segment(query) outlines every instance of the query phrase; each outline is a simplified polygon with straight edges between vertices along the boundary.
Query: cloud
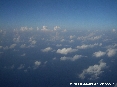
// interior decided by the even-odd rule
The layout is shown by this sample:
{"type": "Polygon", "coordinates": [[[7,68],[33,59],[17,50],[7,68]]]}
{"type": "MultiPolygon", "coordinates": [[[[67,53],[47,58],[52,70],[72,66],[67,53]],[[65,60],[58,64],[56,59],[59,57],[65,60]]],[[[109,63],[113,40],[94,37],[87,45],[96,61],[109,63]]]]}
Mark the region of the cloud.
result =
{"type": "Polygon", "coordinates": [[[71,43],[72,43],[75,41],[73,40],[68,41],[71,43]]]}
{"type": "Polygon", "coordinates": [[[30,42],[32,43],[30,44],[34,44],[32,45],[36,44],[36,40],[34,40],[30,42]]]}
{"type": "Polygon", "coordinates": [[[117,50],[117,49],[113,49],[109,48],[111,49],[107,49],[107,53],[108,57],[111,57],[115,55],[117,50]]]}
{"type": "Polygon", "coordinates": [[[19,69],[23,69],[24,68],[24,64],[22,64],[17,68],[19,69]]]}
{"type": "Polygon", "coordinates": [[[58,44],[55,46],[59,47],[63,45],[62,44],[58,44]]]}
{"type": "Polygon", "coordinates": [[[12,44],[9,48],[11,49],[15,47],[16,45],[17,44],[12,44]]]}
{"type": "Polygon", "coordinates": [[[100,51],[93,53],[93,56],[97,57],[101,57],[105,55],[107,53],[105,52],[100,51]]]}
{"type": "Polygon", "coordinates": [[[93,47],[98,45],[98,43],[96,43],[92,45],[91,44],[89,45],[84,45],[86,44],[79,46],[77,46],[78,49],[82,49],[93,48],[93,47]]]}
{"type": "Polygon", "coordinates": [[[26,48],[26,44],[23,44],[19,47],[22,48],[26,48]]]}
{"type": "Polygon", "coordinates": [[[89,80],[90,79],[91,80],[98,79],[100,74],[101,74],[105,71],[101,71],[106,68],[106,63],[102,61],[104,60],[100,60],[99,63],[99,65],[96,64],[92,66],[89,66],[86,70],[85,68],[81,74],[79,74],[79,78],[84,79],[87,77],[85,76],[90,76],[89,80]]]}
{"type": "Polygon", "coordinates": [[[61,42],[64,42],[65,40],[66,39],[62,39],[61,42]]]}
{"type": "Polygon", "coordinates": [[[24,53],[20,56],[25,56],[27,54],[24,53]]]}
{"type": "Polygon", "coordinates": [[[111,31],[116,32],[116,30],[114,29],[111,31]]]}
{"type": "Polygon", "coordinates": [[[0,49],[2,49],[2,46],[0,46],[0,49]]]}
{"type": "Polygon", "coordinates": [[[65,56],[60,58],[60,60],[65,61],[65,60],[69,60],[74,61],[82,57],[82,55],[76,55],[72,57],[65,57],[65,56]]]}
{"type": "Polygon", "coordinates": [[[34,64],[34,69],[37,69],[41,64],[41,62],[40,61],[36,61],[34,62],[35,66],[34,64]]]}
{"type": "Polygon", "coordinates": [[[70,35],[70,39],[72,39],[76,36],[75,35],[71,36],[73,35],[70,35]]]}
{"type": "Polygon", "coordinates": [[[97,40],[101,38],[101,36],[97,36],[89,38],[89,40],[97,40]]]}
{"type": "Polygon", "coordinates": [[[74,61],[82,57],[82,55],[76,55],[72,58],[70,59],[73,61],[74,61]]]}
{"type": "Polygon", "coordinates": [[[76,49],[68,48],[64,48],[62,49],[58,49],[56,53],[65,54],[65,55],[69,53],[76,52],[78,50],[76,49]]]}
{"type": "Polygon", "coordinates": [[[47,52],[52,50],[52,48],[50,47],[46,47],[48,48],[42,49],[42,52],[47,52]]]}
{"type": "Polygon", "coordinates": [[[56,57],[54,57],[53,60],[56,60],[56,57]]]}
{"type": "Polygon", "coordinates": [[[54,29],[55,30],[57,30],[61,28],[59,26],[55,26],[54,29]]]}
{"type": "Polygon", "coordinates": [[[42,26],[44,27],[40,30],[47,31],[48,30],[47,27],[48,26],[42,26]]]}
{"type": "Polygon", "coordinates": [[[106,49],[116,48],[117,46],[117,44],[113,44],[115,45],[109,45],[104,48],[108,48],[106,49]]]}

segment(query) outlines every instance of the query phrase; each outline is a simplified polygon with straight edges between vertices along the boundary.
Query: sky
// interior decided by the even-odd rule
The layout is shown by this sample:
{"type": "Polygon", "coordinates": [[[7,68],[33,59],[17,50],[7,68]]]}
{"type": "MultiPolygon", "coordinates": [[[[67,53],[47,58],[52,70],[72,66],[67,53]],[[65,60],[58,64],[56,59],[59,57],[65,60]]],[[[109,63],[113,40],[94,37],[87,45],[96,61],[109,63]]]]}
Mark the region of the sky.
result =
{"type": "Polygon", "coordinates": [[[52,29],[54,25],[55,26],[60,26],[61,28],[68,29],[111,29],[115,28],[116,30],[117,26],[116,24],[117,22],[117,0],[1,0],[0,3],[0,27],[1,29],[5,29],[18,28],[23,26],[32,27],[37,27],[48,26],[48,28],[52,29]]]}

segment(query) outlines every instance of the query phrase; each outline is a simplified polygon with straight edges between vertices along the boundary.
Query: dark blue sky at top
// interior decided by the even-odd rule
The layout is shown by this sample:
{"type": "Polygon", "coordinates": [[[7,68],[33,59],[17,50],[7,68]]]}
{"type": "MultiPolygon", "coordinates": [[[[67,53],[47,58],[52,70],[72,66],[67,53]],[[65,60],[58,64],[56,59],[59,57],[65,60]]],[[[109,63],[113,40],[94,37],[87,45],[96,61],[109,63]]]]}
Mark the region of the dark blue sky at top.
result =
{"type": "Polygon", "coordinates": [[[1,29],[8,28],[18,28],[24,26],[33,27],[37,27],[42,28],[43,25],[48,26],[48,28],[52,28],[57,25],[61,27],[61,28],[72,29],[110,29],[117,28],[117,0],[1,0],[0,3],[0,27],[1,29]]]}

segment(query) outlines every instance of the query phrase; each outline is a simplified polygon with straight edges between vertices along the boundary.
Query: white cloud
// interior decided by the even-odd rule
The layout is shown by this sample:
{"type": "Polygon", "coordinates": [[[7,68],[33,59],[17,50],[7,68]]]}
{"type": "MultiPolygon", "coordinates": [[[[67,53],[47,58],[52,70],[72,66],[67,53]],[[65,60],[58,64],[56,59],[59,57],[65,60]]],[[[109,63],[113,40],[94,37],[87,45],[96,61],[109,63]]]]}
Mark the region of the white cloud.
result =
{"type": "Polygon", "coordinates": [[[90,79],[89,77],[90,80],[98,79],[100,74],[105,71],[101,71],[105,68],[106,68],[106,63],[101,60],[99,61],[99,65],[96,64],[92,66],[89,66],[86,70],[85,68],[81,74],[79,74],[79,78],[84,79],[86,78],[86,75],[90,75],[90,79]]]}
{"type": "Polygon", "coordinates": [[[65,61],[65,60],[69,60],[74,61],[82,57],[82,55],[76,55],[72,57],[65,57],[65,56],[60,58],[60,60],[65,61]]]}
{"type": "Polygon", "coordinates": [[[53,60],[56,60],[56,57],[54,57],[53,60]]]}
{"type": "Polygon", "coordinates": [[[20,29],[23,33],[23,31],[27,31],[29,29],[26,27],[21,27],[20,29]]]}
{"type": "Polygon", "coordinates": [[[57,30],[61,28],[59,26],[55,26],[54,29],[55,30],[57,30]]]}
{"type": "Polygon", "coordinates": [[[47,31],[48,30],[47,27],[48,26],[42,26],[44,27],[40,30],[47,31]]]}
{"type": "Polygon", "coordinates": [[[112,44],[114,45],[109,45],[104,48],[108,48],[106,49],[116,48],[117,46],[117,44],[112,44]]]}
{"type": "Polygon", "coordinates": [[[9,48],[11,49],[15,47],[16,45],[17,44],[12,44],[9,48]]]}
{"type": "Polygon", "coordinates": [[[72,43],[75,41],[73,40],[68,41],[71,43],[72,43]]]}
{"type": "Polygon", "coordinates": [[[114,29],[111,31],[116,32],[116,30],[114,29]]]}
{"type": "Polygon", "coordinates": [[[102,43],[100,43],[99,46],[102,46],[102,43]]]}
{"type": "Polygon", "coordinates": [[[46,47],[48,48],[42,49],[42,52],[47,52],[52,50],[52,48],[50,47],[46,47]]]}
{"type": "Polygon", "coordinates": [[[67,57],[64,57],[66,56],[62,57],[61,56],[60,60],[67,60],[71,58],[67,57]]]}
{"type": "Polygon", "coordinates": [[[26,48],[26,44],[23,44],[19,47],[22,48],[26,48]]]}
{"type": "Polygon", "coordinates": [[[60,44],[55,45],[58,47],[63,46],[60,44]]]}
{"type": "Polygon", "coordinates": [[[24,64],[22,64],[17,68],[19,69],[23,69],[24,68],[24,64]]]}
{"type": "Polygon", "coordinates": [[[79,46],[77,46],[78,49],[82,49],[93,48],[93,47],[98,45],[98,43],[96,43],[92,45],[91,44],[89,45],[84,45],[86,44],[79,46]]]}
{"type": "Polygon", "coordinates": [[[32,45],[36,44],[36,40],[34,40],[30,42],[32,43],[30,44],[34,44],[32,45]]]}
{"type": "Polygon", "coordinates": [[[117,49],[113,49],[109,48],[111,49],[107,49],[107,53],[108,57],[111,57],[115,55],[117,50],[117,49]]]}
{"type": "Polygon", "coordinates": [[[97,57],[101,57],[105,55],[107,53],[105,52],[100,51],[93,53],[93,56],[97,57]]]}
{"type": "Polygon", "coordinates": [[[66,48],[62,48],[64,49],[59,49],[58,48],[57,53],[64,54],[66,54],[74,52],[78,51],[76,50],[78,49],[66,48]]]}
{"type": "Polygon", "coordinates": [[[75,35],[71,36],[73,35],[70,35],[70,39],[72,39],[76,36],[75,35]]]}
{"type": "Polygon", "coordinates": [[[20,56],[25,56],[26,54],[25,53],[20,56]]]}
{"type": "Polygon", "coordinates": [[[74,61],[82,57],[82,55],[75,55],[72,59],[71,57],[71,61],[74,61]]]}
{"type": "Polygon", "coordinates": [[[61,42],[64,42],[65,40],[66,39],[62,39],[61,42]]]}
{"type": "Polygon", "coordinates": [[[89,38],[89,40],[97,40],[101,38],[101,36],[97,36],[89,38]]]}
{"type": "Polygon", "coordinates": [[[36,69],[40,66],[38,65],[41,65],[41,62],[39,61],[35,61],[34,64],[35,64],[34,69],[36,69]]]}
{"type": "Polygon", "coordinates": [[[0,49],[2,49],[2,46],[0,46],[0,49]]]}

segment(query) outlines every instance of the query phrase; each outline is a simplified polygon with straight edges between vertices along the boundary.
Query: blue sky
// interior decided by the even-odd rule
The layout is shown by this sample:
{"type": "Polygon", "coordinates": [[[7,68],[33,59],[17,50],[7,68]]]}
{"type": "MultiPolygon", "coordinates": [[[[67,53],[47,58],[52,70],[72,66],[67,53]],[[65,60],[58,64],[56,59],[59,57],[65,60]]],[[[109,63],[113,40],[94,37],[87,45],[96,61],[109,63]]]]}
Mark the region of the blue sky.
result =
{"type": "Polygon", "coordinates": [[[0,27],[1,29],[8,28],[18,28],[24,26],[33,27],[37,27],[37,26],[41,28],[44,25],[49,27],[47,28],[53,28],[53,26],[60,26],[61,28],[72,29],[110,29],[117,28],[117,0],[1,0],[0,5],[0,27]]]}

